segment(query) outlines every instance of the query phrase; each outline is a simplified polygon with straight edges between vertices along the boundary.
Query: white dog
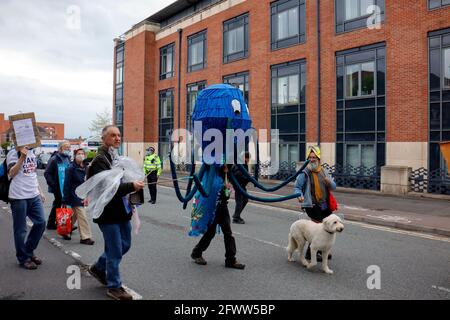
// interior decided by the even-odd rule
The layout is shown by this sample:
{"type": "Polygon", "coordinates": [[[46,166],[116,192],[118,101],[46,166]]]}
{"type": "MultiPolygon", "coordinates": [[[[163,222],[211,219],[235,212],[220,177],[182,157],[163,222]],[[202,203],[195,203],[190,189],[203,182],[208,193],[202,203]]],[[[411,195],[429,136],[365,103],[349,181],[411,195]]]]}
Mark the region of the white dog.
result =
{"type": "Polygon", "coordinates": [[[300,260],[303,265],[309,269],[313,268],[317,263],[317,259],[316,255],[317,251],[321,251],[322,255],[322,270],[328,274],[332,274],[334,272],[328,268],[328,255],[335,241],[336,236],[335,232],[343,232],[344,226],[340,218],[336,214],[332,214],[324,219],[322,223],[317,223],[307,220],[298,220],[291,225],[289,234],[287,251],[288,253],[288,261],[294,261],[292,256],[294,251],[298,249],[300,256],[300,260]],[[309,264],[303,255],[304,246],[307,241],[310,245],[311,253],[311,261],[309,264]]]}

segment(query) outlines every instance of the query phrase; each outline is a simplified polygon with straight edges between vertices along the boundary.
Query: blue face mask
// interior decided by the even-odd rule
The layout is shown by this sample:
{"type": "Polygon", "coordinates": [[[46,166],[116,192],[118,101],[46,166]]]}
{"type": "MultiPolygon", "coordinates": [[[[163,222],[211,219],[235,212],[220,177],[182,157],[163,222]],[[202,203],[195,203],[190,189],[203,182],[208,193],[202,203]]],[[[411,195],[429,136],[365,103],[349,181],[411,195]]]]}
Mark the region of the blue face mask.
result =
{"type": "Polygon", "coordinates": [[[69,157],[71,153],[70,152],[69,150],[65,150],[61,153],[64,155],[68,157],[69,157]]]}

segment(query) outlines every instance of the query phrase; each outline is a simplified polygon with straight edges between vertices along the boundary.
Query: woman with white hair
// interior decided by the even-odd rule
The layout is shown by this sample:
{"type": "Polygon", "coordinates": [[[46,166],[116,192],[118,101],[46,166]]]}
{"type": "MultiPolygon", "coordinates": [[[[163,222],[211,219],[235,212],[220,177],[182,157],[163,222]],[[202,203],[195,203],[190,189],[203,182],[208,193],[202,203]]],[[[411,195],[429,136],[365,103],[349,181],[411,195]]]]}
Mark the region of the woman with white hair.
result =
{"type": "Polygon", "coordinates": [[[69,141],[64,140],[58,144],[58,152],[53,155],[50,159],[48,163],[44,174],[48,187],[48,191],[54,194],[54,199],[51,211],[48,220],[47,225],[47,229],[52,230],[56,230],[56,209],[61,207],[62,203],[62,197],[64,185],[65,170],[69,166],[70,162],[71,151],[71,146],[69,141]]]}

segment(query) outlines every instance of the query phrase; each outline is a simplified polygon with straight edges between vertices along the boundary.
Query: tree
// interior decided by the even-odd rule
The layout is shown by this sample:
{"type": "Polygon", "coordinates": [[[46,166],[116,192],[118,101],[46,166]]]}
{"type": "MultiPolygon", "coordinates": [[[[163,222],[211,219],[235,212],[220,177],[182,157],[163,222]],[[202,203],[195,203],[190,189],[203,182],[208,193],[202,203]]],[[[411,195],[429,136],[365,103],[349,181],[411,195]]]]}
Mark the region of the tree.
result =
{"type": "Polygon", "coordinates": [[[100,135],[102,130],[105,126],[113,124],[112,123],[112,118],[111,111],[107,108],[105,108],[103,112],[99,113],[96,113],[96,117],[95,119],[91,121],[89,129],[94,135],[100,135]]]}

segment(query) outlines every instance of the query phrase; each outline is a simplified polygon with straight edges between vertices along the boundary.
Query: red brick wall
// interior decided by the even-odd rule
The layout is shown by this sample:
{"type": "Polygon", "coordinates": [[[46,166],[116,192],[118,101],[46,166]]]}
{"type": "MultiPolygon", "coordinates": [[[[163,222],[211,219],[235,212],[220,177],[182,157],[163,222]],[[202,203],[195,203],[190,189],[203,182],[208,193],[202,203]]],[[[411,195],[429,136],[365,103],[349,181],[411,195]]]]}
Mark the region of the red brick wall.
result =
{"type": "MultiPolygon", "coordinates": [[[[307,69],[306,118],[307,142],[317,141],[317,36],[316,1],[306,1],[306,43],[275,51],[270,50],[270,0],[249,0],[223,12],[184,29],[182,43],[181,84],[181,127],[185,127],[186,101],[186,84],[206,80],[208,85],[221,82],[224,75],[245,71],[249,71],[249,102],[255,128],[270,128],[270,65],[306,58],[307,69]],[[222,23],[226,20],[249,11],[250,51],[247,59],[226,64],[222,63],[222,23]],[[187,37],[207,28],[207,69],[187,74],[187,37]]],[[[387,141],[427,141],[428,108],[427,104],[428,60],[427,32],[450,27],[450,8],[428,11],[426,0],[406,0],[386,1],[385,20],[379,30],[362,29],[335,35],[334,0],[321,0],[321,142],[335,142],[336,71],[335,62],[335,51],[386,41],[387,141]]],[[[174,88],[174,128],[178,128],[178,32],[156,41],[153,32],[144,32],[126,41],[125,47],[124,140],[131,142],[153,142],[158,140],[158,108],[159,90],[174,88]],[[159,81],[159,48],[175,42],[174,70],[175,78],[159,81]]]]}
{"type": "Polygon", "coordinates": [[[64,125],[65,127],[65,125],[61,123],[52,123],[40,122],[36,122],[37,126],[39,126],[43,128],[49,127],[55,130],[55,135],[54,139],[57,140],[61,140],[65,138],[64,125]]]}

